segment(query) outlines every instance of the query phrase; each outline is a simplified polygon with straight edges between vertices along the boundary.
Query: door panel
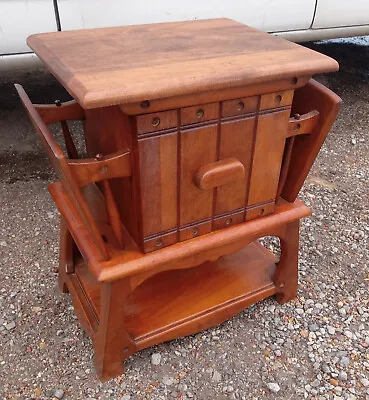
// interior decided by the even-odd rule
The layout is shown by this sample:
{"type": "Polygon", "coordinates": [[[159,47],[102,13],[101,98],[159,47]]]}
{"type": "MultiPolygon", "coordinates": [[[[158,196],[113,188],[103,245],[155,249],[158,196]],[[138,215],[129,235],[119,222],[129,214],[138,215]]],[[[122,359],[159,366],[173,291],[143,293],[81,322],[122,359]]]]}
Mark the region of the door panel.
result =
{"type": "Polygon", "coordinates": [[[197,187],[193,181],[193,177],[200,168],[217,160],[216,159],[217,125],[215,124],[204,127],[200,127],[181,131],[180,146],[181,157],[180,164],[180,226],[182,227],[189,224],[211,218],[213,209],[213,189],[204,190],[197,187]]]}
{"type": "Polygon", "coordinates": [[[295,0],[231,0],[227,1],[221,0],[190,0],[180,3],[170,0],[158,0],[149,4],[146,0],[58,0],[62,30],[110,26],[140,24],[183,20],[204,19],[224,17],[230,18],[265,31],[283,31],[309,28],[312,22],[315,4],[315,0],[300,0],[297,5],[295,0]]]}
{"type": "Polygon", "coordinates": [[[26,43],[26,39],[30,34],[53,31],[57,29],[56,25],[55,14],[52,0],[0,0],[0,54],[10,54],[32,52],[26,43]]]}
{"type": "Polygon", "coordinates": [[[326,28],[369,24],[369,0],[353,0],[349,1],[345,0],[318,0],[316,15],[314,21],[313,28],[326,28]]]}
{"type": "Polygon", "coordinates": [[[245,177],[243,181],[237,181],[217,187],[216,203],[215,208],[215,214],[219,215],[245,207],[246,188],[248,185],[253,138],[255,122],[255,117],[251,117],[236,121],[226,122],[222,122],[221,127],[220,147],[219,156],[220,160],[233,157],[240,161],[244,165],[245,171],[245,177]]]}
{"type": "Polygon", "coordinates": [[[258,120],[252,169],[250,183],[248,202],[248,206],[253,206],[275,200],[279,178],[282,158],[284,150],[286,133],[290,114],[290,109],[285,111],[277,112],[261,115],[258,120]]]}

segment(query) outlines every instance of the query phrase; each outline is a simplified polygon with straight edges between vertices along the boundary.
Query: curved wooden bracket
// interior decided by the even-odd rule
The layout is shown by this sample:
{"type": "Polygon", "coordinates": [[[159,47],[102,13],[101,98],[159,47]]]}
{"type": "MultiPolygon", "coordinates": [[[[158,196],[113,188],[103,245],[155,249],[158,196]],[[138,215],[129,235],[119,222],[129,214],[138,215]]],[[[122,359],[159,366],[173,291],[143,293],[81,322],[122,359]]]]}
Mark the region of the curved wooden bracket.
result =
{"type": "Polygon", "coordinates": [[[84,187],[91,183],[97,182],[108,179],[131,176],[131,154],[128,148],[125,150],[103,158],[99,160],[91,158],[85,159],[69,160],[68,164],[72,172],[80,187],[84,187]]]}
{"type": "Polygon", "coordinates": [[[297,135],[308,134],[312,133],[315,127],[319,121],[319,112],[315,110],[302,115],[296,114],[291,119],[290,117],[289,123],[287,137],[295,136],[297,135]]]}
{"type": "Polygon", "coordinates": [[[240,161],[235,158],[228,158],[223,160],[217,161],[206,165],[200,168],[194,176],[194,182],[199,189],[205,190],[210,189],[230,183],[235,181],[244,179],[245,175],[245,169],[243,165],[240,161]]]}
{"type": "Polygon", "coordinates": [[[66,120],[85,120],[85,113],[83,109],[76,101],[72,100],[67,102],[61,103],[59,105],[53,104],[35,104],[34,106],[40,116],[45,124],[47,125],[66,120]]]}

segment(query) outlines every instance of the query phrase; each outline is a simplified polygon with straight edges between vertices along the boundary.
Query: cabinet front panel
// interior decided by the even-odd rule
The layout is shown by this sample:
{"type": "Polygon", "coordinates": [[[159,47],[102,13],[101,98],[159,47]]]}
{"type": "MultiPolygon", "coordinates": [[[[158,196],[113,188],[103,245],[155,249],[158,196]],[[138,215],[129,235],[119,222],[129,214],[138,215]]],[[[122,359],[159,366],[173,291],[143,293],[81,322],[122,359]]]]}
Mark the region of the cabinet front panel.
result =
{"type": "Polygon", "coordinates": [[[220,141],[219,158],[220,160],[233,157],[240,161],[244,165],[245,171],[245,179],[239,180],[217,187],[216,192],[216,203],[215,214],[219,215],[241,208],[245,207],[246,189],[248,184],[252,150],[255,122],[255,117],[236,121],[222,122],[220,134],[220,141]]]}
{"type": "Polygon", "coordinates": [[[213,206],[213,189],[204,190],[197,187],[194,182],[194,175],[200,168],[216,160],[217,128],[217,124],[201,127],[181,131],[180,148],[181,159],[180,164],[180,227],[189,224],[211,218],[213,206]]]}
{"type": "Polygon", "coordinates": [[[177,141],[178,135],[174,133],[139,140],[139,148],[142,208],[143,224],[143,233],[144,237],[160,232],[176,229],[177,225],[177,141]]]}
{"type": "Polygon", "coordinates": [[[259,203],[265,203],[271,200],[275,200],[279,180],[281,164],[283,156],[287,128],[290,114],[290,109],[285,111],[270,113],[259,116],[256,133],[255,145],[249,189],[248,206],[255,205],[259,203]]]}

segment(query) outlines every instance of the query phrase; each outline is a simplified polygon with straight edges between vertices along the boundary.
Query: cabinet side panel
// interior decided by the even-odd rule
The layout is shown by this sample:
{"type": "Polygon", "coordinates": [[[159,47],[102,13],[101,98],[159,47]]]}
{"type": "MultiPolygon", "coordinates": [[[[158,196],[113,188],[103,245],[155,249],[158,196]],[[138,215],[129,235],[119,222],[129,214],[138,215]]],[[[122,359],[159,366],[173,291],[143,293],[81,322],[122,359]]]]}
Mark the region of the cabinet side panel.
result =
{"type": "Polygon", "coordinates": [[[142,205],[143,227],[143,233],[144,237],[177,228],[177,133],[168,134],[139,140],[140,176],[142,205]]]}
{"type": "Polygon", "coordinates": [[[276,112],[259,116],[258,121],[250,182],[249,196],[247,205],[250,206],[275,200],[278,184],[285,143],[286,132],[288,125],[290,110],[286,110],[281,112],[276,112]]]}
{"type": "Polygon", "coordinates": [[[215,214],[219,215],[245,207],[246,188],[248,183],[251,160],[251,156],[255,123],[255,117],[235,121],[222,122],[221,126],[219,158],[221,160],[226,158],[233,157],[240,161],[244,165],[245,171],[245,176],[244,180],[237,181],[221,186],[217,187],[215,214]]]}
{"type": "Polygon", "coordinates": [[[213,195],[214,189],[203,190],[197,187],[193,180],[195,174],[201,167],[217,160],[216,159],[217,129],[217,124],[185,130],[181,131],[180,191],[180,224],[181,226],[208,219],[212,217],[213,195]]]}
{"type": "MultiPolygon", "coordinates": [[[[128,148],[133,152],[132,133],[132,126],[130,117],[122,113],[118,106],[108,107],[89,110],[85,110],[85,118],[84,129],[87,152],[89,157],[95,157],[97,153],[104,155],[108,155],[128,148]]],[[[138,244],[141,242],[138,231],[138,224],[139,214],[137,198],[134,188],[135,170],[133,167],[133,177],[112,179],[111,184],[113,192],[121,217],[122,222],[125,226],[133,238],[138,244]]]]}

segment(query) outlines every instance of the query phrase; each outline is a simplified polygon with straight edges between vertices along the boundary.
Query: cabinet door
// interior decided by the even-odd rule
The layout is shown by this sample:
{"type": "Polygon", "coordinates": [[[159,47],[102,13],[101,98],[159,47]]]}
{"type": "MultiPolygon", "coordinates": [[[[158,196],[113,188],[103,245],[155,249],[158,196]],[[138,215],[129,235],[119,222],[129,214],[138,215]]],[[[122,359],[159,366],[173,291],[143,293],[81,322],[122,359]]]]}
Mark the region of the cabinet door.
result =
{"type": "MultiPolygon", "coordinates": [[[[200,168],[217,160],[216,159],[217,125],[213,124],[208,126],[182,130],[180,134],[180,152],[181,156],[180,165],[180,226],[182,227],[202,221],[209,221],[209,232],[210,230],[212,213],[213,211],[213,189],[204,190],[197,187],[194,182],[194,176],[200,168]]],[[[200,234],[205,233],[201,230],[200,234]]]]}
{"type": "Polygon", "coordinates": [[[157,0],[148,4],[147,0],[59,0],[58,1],[62,30],[109,26],[128,25],[187,20],[218,18],[230,18],[262,30],[270,32],[301,29],[308,29],[312,23],[315,5],[315,0],[300,0],[297,5],[295,0],[280,0],[276,1],[264,0],[231,0],[227,1],[221,0],[189,0],[180,3],[170,0],[157,0]]]}
{"type": "Polygon", "coordinates": [[[177,133],[169,133],[139,140],[140,176],[142,207],[142,214],[143,234],[144,238],[157,234],[169,231],[177,228],[177,140],[177,133]]]}
{"type": "Polygon", "coordinates": [[[284,110],[286,111],[268,113],[259,116],[256,133],[254,153],[252,166],[248,199],[246,213],[246,219],[250,219],[273,212],[279,179],[281,164],[284,152],[286,133],[290,114],[290,110],[284,110]]]}
{"type": "Polygon", "coordinates": [[[345,0],[318,0],[317,5],[316,14],[314,19],[313,28],[324,28],[337,27],[361,25],[365,25],[369,24],[369,0],[353,0],[349,1],[345,0]]]}
{"type": "Polygon", "coordinates": [[[27,37],[32,34],[57,30],[54,8],[52,0],[0,0],[0,54],[14,54],[31,52],[31,49],[27,46],[26,41],[27,37]]]}
{"type": "Polygon", "coordinates": [[[254,117],[233,121],[221,122],[219,158],[220,160],[233,157],[240,161],[243,165],[245,169],[245,177],[243,181],[237,181],[217,187],[216,192],[216,201],[215,214],[218,216],[238,210],[242,212],[245,205],[246,191],[248,184],[252,149],[255,121],[254,117]]]}

